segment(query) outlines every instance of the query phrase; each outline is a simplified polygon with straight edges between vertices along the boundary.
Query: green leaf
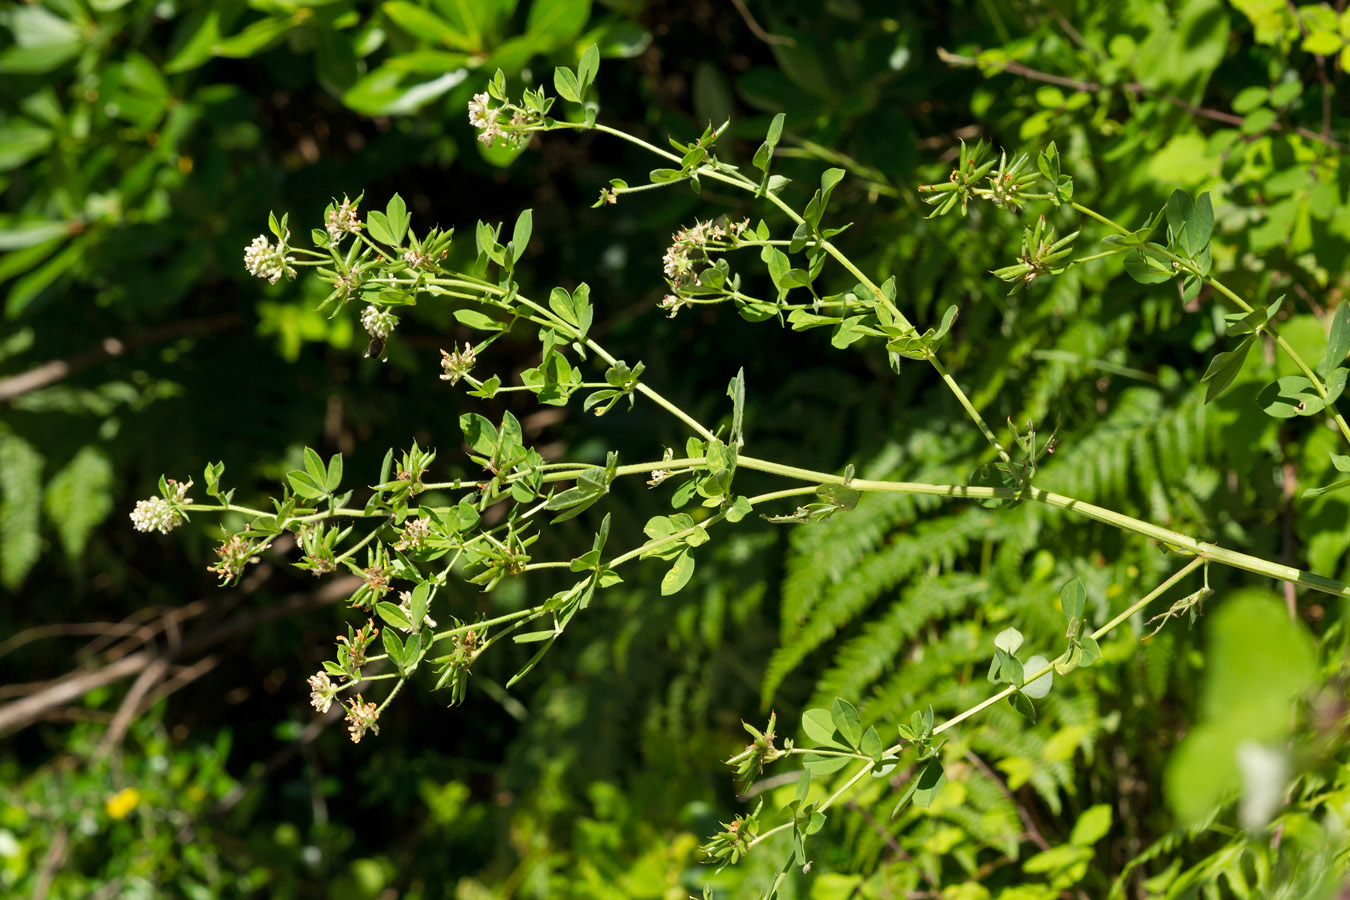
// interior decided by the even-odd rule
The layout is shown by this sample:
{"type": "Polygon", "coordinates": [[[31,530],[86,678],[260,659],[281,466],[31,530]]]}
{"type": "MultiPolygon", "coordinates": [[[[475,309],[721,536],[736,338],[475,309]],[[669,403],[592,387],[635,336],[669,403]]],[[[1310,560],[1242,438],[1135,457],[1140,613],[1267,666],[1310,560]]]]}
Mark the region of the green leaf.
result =
{"type": "Polygon", "coordinates": [[[575,103],[581,102],[580,89],[577,77],[569,67],[555,67],[554,78],[554,86],[559,96],[568,101],[575,103]]]}
{"type": "Polygon", "coordinates": [[[496,428],[484,417],[475,413],[465,413],[460,416],[459,424],[464,436],[465,441],[471,451],[481,456],[491,458],[497,446],[498,440],[496,428]]]}
{"type": "Polygon", "coordinates": [[[1252,86],[1243,89],[1236,94],[1231,102],[1231,106],[1234,112],[1240,115],[1244,115],[1265,104],[1270,92],[1263,86],[1252,86]]]}
{"type": "Polygon", "coordinates": [[[33,74],[48,72],[63,65],[78,55],[85,45],[79,25],[60,17],[40,4],[9,4],[11,8],[3,12],[7,21],[2,20],[11,33],[13,44],[0,53],[0,73],[33,74]]]}
{"type": "Polygon", "coordinates": [[[1079,661],[1079,665],[1084,667],[1089,666],[1101,659],[1101,650],[1096,640],[1089,635],[1084,635],[1081,639],[1081,643],[1082,655],[1079,661]]]}
{"type": "Polygon", "coordinates": [[[1074,578],[1063,586],[1060,596],[1062,610],[1065,617],[1069,622],[1082,619],[1085,607],[1086,593],[1080,578],[1074,578]]]}
{"type": "Polygon", "coordinates": [[[946,776],[940,761],[935,758],[928,761],[920,771],[910,782],[891,814],[893,820],[911,800],[917,807],[928,808],[946,783],[946,776]]]}
{"type": "Polygon", "coordinates": [[[1009,654],[1015,654],[1021,646],[1023,642],[1023,637],[1019,630],[1013,627],[1009,627],[998,633],[994,640],[995,647],[1003,650],[1009,654]]]}
{"type": "Polygon", "coordinates": [[[1301,492],[1301,497],[1310,498],[1341,490],[1350,485],[1350,479],[1343,479],[1321,487],[1307,489],[1301,492]]]}
{"type": "Polygon", "coordinates": [[[230,58],[246,58],[257,54],[271,46],[294,27],[294,22],[289,16],[265,18],[254,22],[237,34],[216,43],[212,50],[215,55],[230,58]]]}
{"type": "Polygon", "coordinates": [[[874,762],[880,763],[884,749],[879,734],[874,726],[869,726],[863,735],[859,743],[858,748],[861,752],[872,758],[874,762]]]}
{"type": "Polygon", "coordinates": [[[841,698],[835,698],[831,706],[831,720],[833,725],[848,746],[857,749],[861,740],[863,731],[857,710],[852,704],[841,698]]]}
{"type": "Polygon", "coordinates": [[[1342,302],[1335,312],[1330,330],[1326,352],[1317,367],[1317,373],[1325,379],[1329,373],[1345,359],[1350,350],[1350,302],[1342,302]]]}
{"type": "MultiPolygon", "coordinates": [[[[44,502],[47,518],[54,526],[67,557],[72,560],[79,559],[94,528],[102,522],[112,510],[114,475],[113,465],[104,452],[91,444],[81,448],[69,462],[55,474],[45,490],[44,502]]],[[[4,528],[0,526],[0,537],[6,537],[4,528]]]]}
{"type": "Polygon", "coordinates": [[[1209,403],[1218,397],[1230,386],[1242,369],[1256,338],[1252,335],[1243,340],[1235,349],[1218,353],[1212,360],[1201,380],[1208,383],[1204,402],[1209,403]]]}
{"type": "Polygon", "coordinates": [[[1037,715],[1033,702],[1026,694],[1021,691],[1017,691],[1010,696],[1009,701],[1014,710],[1028,719],[1031,724],[1035,724],[1037,720],[1037,715]]]}
{"type": "Polygon", "coordinates": [[[381,5],[380,10],[401,29],[419,40],[439,43],[457,50],[472,52],[482,49],[479,35],[469,33],[463,21],[453,22],[421,6],[402,0],[391,0],[381,5]]]}
{"type": "Polygon", "coordinates": [[[803,766],[805,770],[813,775],[823,775],[832,773],[844,768],[850,763],[851,759],[845,756],[823,755],[812,753],[805,753],[803,757],[803,766]]]}
{"type": "Polygon", "coordinates": [[[740,521],[752,511],[752,506],[748,498],[744,496],[737,496],[726,514],[726,520],[733,524],[740,521]]]}
{"type": "Polygon", "coordinates": [[[508,690],[527,675],[538,663],[551,647],[556,638],[556,634],[553,638],[545,641],[539,649],[507,682],[505,686],[508,690]]]}
{"type": "Polygon", "coordinates": [[[579,92],[583,100],[590,85],[594,82],[598,69],[600,55],[598,45],[592,43],[583,53],[578,65],[577,73],[579,86],[579,92]]]}
{"type": "Polygon", "coordinates": [[[1079,817],[1073,828],[1069,839],[1072,844],[1083,846],[1090,846],[1096,843],[1109,833],[1112,822],[1112,811],[1110,806],[1106,804],[1097,804],[1084,811],[1079,817]]]}
{"type": "Polygon", "coordinates": [[[385,213],[373,209],[367,213],[367,233],[375,241],[392,246],[397,244],[391,225],[385,213]]]}
{"type": "Polygon", "coordinates": [[[1345,40],[1335,31],[1328,30],[1312,31],[1302,42],[1301,48],[1306,52],[1323,56],[1328,56],[1336,54],[1345,46],[1345,40]]]}
{"type": "Polygon", "coordinates": [[[663,578],[661,584],[661,592],[663,596],[675,594],[687,584],[692,576],[695,566],[694,559],[688,550],[684,550],[677,556],[673,565],[663,578]]]}
{"type": "MultiPolygon", "coordinates": [[[[1050,693],[1052,687],[1054,675],[1052,670],[1038,679],[1025,683],[1021,692],[1033,699],[1041,699],[1050,693]]],[[[1025,673],[1029,676],[1036,674],[1049,665],[1049,661],[1044,656],[1036,655],[1027,660],[1024,667],[1025,673]]]]}
{"type": "Polygon", "coordinates": [[[343,459],[340,453],[334,455],[330,459],[326,472],[324,487],[328,493],[335,493],[340,486],[343,474],[343,459]]]}
{"type": "MultiPolygon", "coordinates": [[[[558,48],[577,37],[582,31],[590,17],[591,0],[533,0],[526,23],[526,34],[540,41],[542,53],[558,48]]],[[[455,0],[455,2],[467,2],[467,0],[455,0]]]]}
{"type": "Polygon", "coordinates": [[[532,209],[525,209],[519,215],[514,226],[512,241],[512,264],[518,261],[523,254],[532,234],[532,209]]]}
{"type": "Polygon", "coordinates": [[[733,400],[733,417],[729,442],[739,448],[744,445],[743,432],[743,418],[745,395],[744,370],[743,366],[728,386],[727,395],[733,400]]]}
{"type": "Polygon", "coordinates": [[[1176,190],[1169,198],[1166,205],[1166,215],[1171,229],[1174,248],[1183,256],[1195,258],[1209,242],[1213,227],[1213,212],[1208,193],[1203,194],[1194,203],[1184,191],[1176,190]]]}
{"type": "Polygon", "coordinates": [[[383,628],[381,634],[384,647],[390,659],[401,672],[404,667],[404,645],[393,628],[383,628]]]}
{"type": "Polygon", "coordinates": [[[1266,414],[1276,418],[1289,418],[1312,415],[1322,410],[1326,406],[1310,381],[1305,376],[1285,376],[1268,385],[1258,394],[1257,404],[1266,414]]]}
{"type": "Polygon", "coordinates": [[[376,606],[377,613],[382,620],[395,628],[407,630],[412,628],[412,622],[399,606],[387,601],[379,601],[376,606]]]}
{"type": "Polygon", "coordinates": [[[22,119],[0,125],[0,172],[11,170],[22,165],[30,159],[43,153],[52,143],[54,135],[51,130],[22,124],[22,119]]]}
{"type": "Polygon", "coordinates": [[[834,748],[844,749],[843,745],[834,739],[836,730],[831,711],[820,708],[812,708],[803,713],[801,724],[802,730],[809,740],[818,745],[834,748]]]}
{"type": "Polygon", "coordinates": [[[397,247],[402,247],[410,222],[410,217],[407,212],[405,203],[399,194],[395,193],[388,202],[385,215],[387,219],[389,230],[392,240],[388,242],[397,247]]]}
{"type": "Polygon", "coordinates": [[[1131,278],[1140,283],[1149,284],[1163,283],[1172,279],[1176,274],[1172,267],[1172,263],[1154,244],[1147,244],[1125,254],[1124,267],[1131,278]]]}
{"type": "Polygon", "coordinates": [[[777,113],[771,122],[765,140],[758,149],[753,158],[753,165],[768,175],[773,153],[780,139],[785,119],[785,113],[777,113]]]}
{"type": "Polygon", "coordinates": [[[306,472],[317,486],[322,486],[326,480],[325,467],[319,454],[311,448],[305,447],[303,451],[303,459],[306,472]]]}
{"type": "MultiPolygon", "coordinates": [[[[0,219],[0,251],[8,251],[30,247],[63,237],[70,233],[74,224],[59,220],[29,219],[16,222],[6,222],[0,219]]],[[[0,142],[4,141],[7,135],[6,129],[0,127],[0,142]]],[[[0,148],[0,156],[5,151],[0,148]]],[[[41,146],[46,147],[46,141],[41,146]]]]}
{"type": "Polygon", "coordinates": [[[315,481],[308,473],[300,470],[294,470],[287,473],[287,481],[296,495],[307,500],[316,500],[324,498],[327,494],[320,483],[315,481]]]}
{"type": "Polygon", "coordinates": [[[1325,403],[1332,404],[1337,400],[1345,390],[1348,375],[1350,375],[1350,370],[1343,368],[1338,368],[1332,370],[1325,383],[1326,397],[1325,403]]]}

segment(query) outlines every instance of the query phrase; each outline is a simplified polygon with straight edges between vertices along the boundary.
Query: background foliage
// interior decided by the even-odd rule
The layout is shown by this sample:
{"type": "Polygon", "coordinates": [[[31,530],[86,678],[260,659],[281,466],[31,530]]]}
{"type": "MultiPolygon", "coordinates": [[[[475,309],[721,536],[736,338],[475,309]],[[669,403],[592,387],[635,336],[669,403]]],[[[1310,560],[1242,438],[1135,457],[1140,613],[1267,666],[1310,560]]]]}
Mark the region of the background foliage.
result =
{"type": "MultiPolygon", "coordinates": [[[[242,494],[263,492],[311,446],[347,455],[346,471],[374,473],[387,446],[457,447],[464,398],[436,380],[436,350],[456,335],[450,317],[419,308],[381,363],[364,358],[350,318],[323,319],[303,289],[248,280],[239,258],[270,208],[313,221],[334,194],[403,195],[419,221],[461,228],[533,206],[535,242],[520,266],[536,289],[588,280],[606,344],[702,418],[717,420],[727,379],[744,364],[749,386],[748,434],[758,456],[872,477],[961,482],[986,458],[955,404],[917,364],[892,376],[879,349],[742,321],[726,306],[657,317],[660,256],[673,230],[698,218],[765,214],[739,197],[668,189],[590,208],[609,177],[640,178],[651,162],[597,136],[543,136],[523,155],[475,144],[464,107],[496,68],[526,83],[599,43],[601,117],[660,142],[732,118],[722,157],[747,164],[774,112],[789,115],[776,169],[809,186],[827,164],[847,169],[832,215],[855,224],[839,240],[877,281],[894,275],[904,310],[920,323],[962,307],[948,362],[989,418],[1061,428],[1037,484],[1344,579],[1350,507],[1343,493],[1301,498],[1299,490],[1331,481],[1332,432],[1259,414],[1254,396],[1289,364],[1254,353],[1226,396],[1207,406],[1197,385],[1222,331],[1220,306],[1128,280],[1113,263],[1084,266],[1013,296],[988,273],[1017,257],[1021,222],[989,208],[927,221],[915,185],[945,178],[960,138],[1033,149],[1054,139],[1081,196],[1122,223],[1142,224],[1176,187],[1214,197],[1216,268],[1249,297],[1286,296],[1280,332],[1312,359],[1347,285],[1350,213],[1344,85],[1350,18],[1330,6],[1216,2],[866,4],[847,0],[730,4],[563,0],[187,3],[45,0],[0,10],[0,281],[5,291],[0,353],[0,580],[14,635],[0,644],[7,708],[74,668],[86,679],[8,738],[0,762],[0,887],[19,896],[683,897],[709,883],[740,897],[778,867],[781,846],[715,876],[698,862],[701,840],[745,807],[719,765],[773,707],[788,734],[803,709],[843,696],[888,730],[923,703],[950,714],[981,700],[992,635],[1015,623],[1031,645],[1053,642],[1064,627],[1050,599],[1077,574],[1099,622],[1173,569],[1158,548],[1032,505],[1000,511],[917,498],[868,497],[854,512],[806,527],[744,526],[717,542],[682,595],[659,597],[659,570],[628,577],[510,694],[501,687],[519,659],[485,660],[464,707],[447,712],[429,692],[410,692],[384,714],[381,737],[352,748],[333,718],[312,720],[303,685],[346,619],[336,597],[274,556],[235,592],[217,592],[209,573],[211,527],[135,541],[124,514],[163,470],[183,477],[223,458],[242,494]],[[145,666],[104,682],[89,676],[140,654],[145,666]]],[[[1063,896],[1311,896],[1340,880],[1347,803],[1343,608],[1215,571],[1215,612],[1138,644],[1145,623],[1105,644],[1103,666],[1060,681],[1031,728],[1004,706],[963,728],[947,751],[951,783],[932,807],[889,820],[861,805],[832,818],[811,873],[787,884],[788,895],[1027,900],[1063,896]],[[1244,833],[1224,800],[1240,782],[1181,738],[1230,743],[1262,731],[1303,695],[1294,801],[1273,830],[1244,833]]],[[[598,462],[607,447],[639,459],[683,438],[651,407],[604,417],[493,400],[518,414],[535,444],[598,462]]],[[[666,504],[660,493],[622,486],[613,533],[633,535],[666,504]]]]}

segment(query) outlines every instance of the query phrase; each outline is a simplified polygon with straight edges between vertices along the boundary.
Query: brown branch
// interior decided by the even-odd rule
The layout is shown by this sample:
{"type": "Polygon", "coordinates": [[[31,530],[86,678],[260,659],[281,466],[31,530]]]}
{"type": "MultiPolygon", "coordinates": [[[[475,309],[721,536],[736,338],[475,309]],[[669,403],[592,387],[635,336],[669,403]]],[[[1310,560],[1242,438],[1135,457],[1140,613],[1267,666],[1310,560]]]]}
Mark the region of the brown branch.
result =
{"type": "Polygon", "coordinates": [[[178,322],[151,330],[135,338],[124,340],[110,336],[103,339],[98,346],[66,358],[47,362],[26,372],[0,379],[0,403],[8,402],[21,395],[57,382],[74,373],[149,345],[196,333],[221,331],[239,324],[243,319],[238,313],[178,322]]]}
{"type": "Polygon", "coordinates": [[[90,622],[86,623],[54,624],[31,627],[14,635],[0,643],[0,658],[29,643],[53,637],[80,636],[115,634],[122,635],[135,632],[138,628],[124,623],[102,622],[90,622]]]}
{"type": "Polygon", "coordinates": [[[69,829],[63,825],[56,832],[40,867],[32,895],[33,900],[45,900],[56,872],[64,861],[69,839],[69,829]]]}
{"type": "MultiPolygon", "coordinates": [[[[1151,89],[1136,81],[1121,84],[1109,85],[1091,81],[1083,81],[1040,71],[1013,60],[982,63],[978,59],[951,53],[939,47],[936,52],[942,61],[953,66],[979,67],[988,66],[1003,72],[1067,88],[1076,92],[1093,92],[1105,89],[1119,89],[1130,92],[1138,96],[1158,99],[1180,108],[1191,115],[1238,126],[1245,122],[1242,116],[1229,112],[1196,106],[1183,99],[1151,89]]],[[[1290,131],[1339,151],[1345,148],[1329,134],[1319,134],[1301,126],[1290,127],[1276,121],[1265,130],[1290,131]]]]}
{"type": "Polygon", "coordinates": [[[763,42],[771,45],[796,46],[796,41],[792,37],[772,34],[768,33],[759,25],[742,0],[731,0],[733,4],[752,33],[763,42]]]}
{"type": "Polygon", "coordinates": [[[97,688],[140,674],[159,661],[170,663],[180,657],[191,658],[214,646],[275,620],[312,608],[326,605],[349,595],[362,581],[356,576],[346,576],[328,582],[314,592],[293,594],[281,602],[186,637],[179,648],[159,652],[149,649],[135,652],[95,670],[78,670],[54,681],[28,696],[0,707],[0,737],[34,723],[52,708],[63,706],[97,688]]]}
{"type": "Polygon", "coordinates": [[[91,762],[96,764],[105,758],[119,743],[132,723],[141,700],[167,673],[170,666],[168,654],[155,658],[140,672],[120,704],[109,726],[105,731],[91,758],[91,762]]]}
{"type": "Polygon", "coordinates": [[[1040,850],[1045,851],[1051,849],[1049,844],[1039,830],[1024,807],[1015,797],[1002,779],[974,752],[968,750],[965,755],[967,760],[975,766],[987,780],[991,781],[1014,807],[1026,833],[1026,837],[1032,841],[1040,850]]]}

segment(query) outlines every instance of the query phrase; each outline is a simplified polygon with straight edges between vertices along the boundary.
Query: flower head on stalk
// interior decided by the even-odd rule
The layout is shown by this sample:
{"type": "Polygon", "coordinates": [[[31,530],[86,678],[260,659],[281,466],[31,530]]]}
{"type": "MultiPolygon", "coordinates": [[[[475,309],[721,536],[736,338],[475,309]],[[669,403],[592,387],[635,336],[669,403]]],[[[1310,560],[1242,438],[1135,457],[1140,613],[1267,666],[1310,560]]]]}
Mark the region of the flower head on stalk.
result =
{"type": "Polygon", "coordinates": [[[378,736],[378,710],[375,702],[364,702],[362,695],[358,694],[355,698],[348,703],[346,719],[350,736],[353,743],[359,743],[368,730],[378,736]]]}
{"type": "Polygon", "coordinates": [[[360,195],[354,202],[344,195],[343,200],[340,205],[330,205],[325,214],[325,228],[331,240],[336,241],[346,234],[358,234],[363,227],[358,215],[358,205],[361,199],[360,195]]]}
{"type": "Polygon", "coordinates": [[[277,283],[283,275],[289,278],[294,278],[296,273],[284,243],[280,241],[274,246],[265,235],[258,235],[245,250],[244,261],[246,269],[251,275],[266,279],[273,284],[277,283]]]}
{"type": "Polygon", "coordinates": [[[449,381],[453,386],[470,373],[476,361],[476,354],[471,345],[466,342],[462,350],[452,353],[442,349],[442,373],[439,380],[449,381]]]}
{"type": "Polygon", "coordinates": [[[191,503],[191,499],[185,495],[194,483],[190,479],[183,484],[172,479],[161,479],[161,496],[138,501],[130,516],[135,530],[143,532],[156,531],[167,533],[185,522],[182,507],[191,503]]]}

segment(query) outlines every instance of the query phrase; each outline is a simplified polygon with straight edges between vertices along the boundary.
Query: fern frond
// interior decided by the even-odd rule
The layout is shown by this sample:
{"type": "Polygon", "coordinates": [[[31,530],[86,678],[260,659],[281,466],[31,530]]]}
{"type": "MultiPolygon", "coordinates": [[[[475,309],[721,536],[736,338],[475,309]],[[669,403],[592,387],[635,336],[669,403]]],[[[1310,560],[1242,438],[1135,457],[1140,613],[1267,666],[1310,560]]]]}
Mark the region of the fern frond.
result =
{"type": "Polygon", "coordinates": [[[823,597],[814,605],[802,626],[774,652],[766,671],[761,696],[766,708],[778,686],[805,658],[853,621],[882,593],[895,587],[912,574],[926,568],[949,569],[958,557],[966,553],[973,540],[995,529],[995,520],[985,511],[972,509],[963,514],[936,519],[916,525],[911,533],[900,536],[882,550],[859,561],[835,584],[827,588],[823,597]]]}

